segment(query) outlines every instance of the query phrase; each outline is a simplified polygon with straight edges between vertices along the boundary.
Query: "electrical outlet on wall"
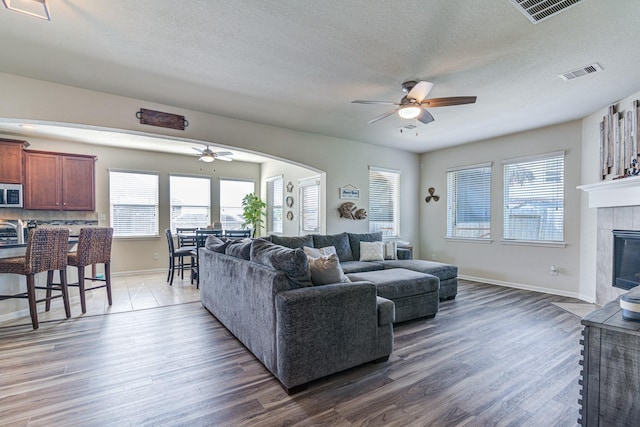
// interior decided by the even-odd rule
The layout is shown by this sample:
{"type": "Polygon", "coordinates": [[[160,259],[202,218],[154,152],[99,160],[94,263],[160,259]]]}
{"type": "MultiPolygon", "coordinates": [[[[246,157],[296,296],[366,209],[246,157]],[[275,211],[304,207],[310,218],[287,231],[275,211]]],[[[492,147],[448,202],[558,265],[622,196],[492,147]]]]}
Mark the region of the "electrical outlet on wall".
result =
{"type": "Polygon", "coordinates": [[[154,252],[153,254],[153,258],[154,260],[158,260],[159,258],[159,254],[154,252]]]}
{"type": "Polygon", "coordinates": [[[558,267],[555,265],[551,265],[549,269],[549,274],[553,276],[557,276],[558,274],[558,267]]]}

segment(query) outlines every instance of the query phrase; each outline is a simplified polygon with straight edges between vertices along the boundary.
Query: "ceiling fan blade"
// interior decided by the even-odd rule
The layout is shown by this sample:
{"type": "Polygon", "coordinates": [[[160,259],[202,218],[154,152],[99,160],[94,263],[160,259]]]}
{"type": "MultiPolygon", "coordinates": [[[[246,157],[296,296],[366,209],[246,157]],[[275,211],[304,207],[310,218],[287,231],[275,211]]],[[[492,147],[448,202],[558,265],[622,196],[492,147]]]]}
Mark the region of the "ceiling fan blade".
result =
{"type": "Polygon", "coordinates": [[[194,150],[202,154],[203,150],[204,149],[202,149],[195,147],[190,147],[194,150]]]}
{"type": "Polygon", "coordinates": [[[383,119],[397,112],[398,109],[396,107],[396,109],[389,111],[381,115],[376,117],[373,119],[368,121],[368,122],[366,123],[371,124],[378,121],[383,119]]]}
{"type": "Polygon", "coordinates": [[[351,101],[351,103],[365,104],[369,104],[388,105],[398,105],[400,104],[388,101],[377,101],[359,100],[353,100],[355,101],[351,101]]]}
{"type": "Polygon", "coordinates": [[[422,106],[435,107],[440,107],[451,106],[476,103],[477,96],[462,96],[460,97],[454,97],[436,98],[426,99],[421,102],[422,106]]]}
{"type": "Polygon", "coordinates": [[[216,157],[231,156],[234,154],[231,152],[225,151],[227,152],[216,152],[215,155],[216,157]]]}
{"type": "Polygon", "coordinates": [[[412,88],[406,96],[409,99],[414,99],[418,102],[422,102],[426,97],[433,87],[433,83],[425,81],[420,81],[412,88]]]}
{"type": "Polygon", "coordinates": [[[430,123],[434,121],[434,117],[424,108],[422,108],[420,114],[415,118],[424,124],[426,124],[430,123]]]}
{"type": "Polygon", "coordinates": [[[216,160],[228,161],[229,162],[233,160],[232,158],[223,156],[222,157],[218,156],[216,156],[216,160]]]}

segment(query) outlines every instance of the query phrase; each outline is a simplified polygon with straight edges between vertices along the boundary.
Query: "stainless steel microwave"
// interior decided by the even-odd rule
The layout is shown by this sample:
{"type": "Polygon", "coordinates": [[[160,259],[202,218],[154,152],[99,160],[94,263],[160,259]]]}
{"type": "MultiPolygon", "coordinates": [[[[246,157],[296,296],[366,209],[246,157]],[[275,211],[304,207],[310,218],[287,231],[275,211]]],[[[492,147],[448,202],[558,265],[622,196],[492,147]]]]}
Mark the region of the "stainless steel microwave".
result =
{"type": "Polygon", "coordinates": [[[0,208],[12,207],[15,208],[23,208],[23,189],[22,184],[0,184],[0,208]]]}

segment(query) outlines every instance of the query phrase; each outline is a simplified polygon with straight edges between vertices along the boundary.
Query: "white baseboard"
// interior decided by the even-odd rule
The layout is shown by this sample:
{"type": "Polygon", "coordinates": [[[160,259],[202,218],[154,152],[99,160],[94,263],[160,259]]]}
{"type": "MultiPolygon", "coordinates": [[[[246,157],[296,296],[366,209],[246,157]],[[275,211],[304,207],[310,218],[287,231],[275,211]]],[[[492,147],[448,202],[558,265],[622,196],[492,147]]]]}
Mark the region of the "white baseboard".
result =
{"type": "Polygon", "coordinates": [[[593,302],[583,297],[585,296],[575,292],[569,292],[547,288],[528,285],[518,283],[508,282],[485,278],[463,275],[458,275],[458,278],[478,282],[500,286],[525,290],[549,294],[579,299],[588,302],[593,302]]]}

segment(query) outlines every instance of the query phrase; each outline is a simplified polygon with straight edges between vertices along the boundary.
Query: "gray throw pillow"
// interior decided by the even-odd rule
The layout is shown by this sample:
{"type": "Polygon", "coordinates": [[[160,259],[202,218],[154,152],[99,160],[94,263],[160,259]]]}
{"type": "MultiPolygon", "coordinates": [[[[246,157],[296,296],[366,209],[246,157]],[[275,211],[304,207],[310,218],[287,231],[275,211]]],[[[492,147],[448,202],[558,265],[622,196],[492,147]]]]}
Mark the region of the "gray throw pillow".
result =
{"type": "Polygon", "coordinates": [[[230,241],[221,239],[215,236],[211,235],[207,237],[205,243],[205,247],[210,250],[219,253],[225,253],[227,246],[232,242],[230,241]]]}
{"type": "Polygon", "coordinates": [[[382,241],[382,232],[377,232],[373,233],[363,233],[359,234],[353,233],[348,233],[348,237],[354,260],[359,260],[361,256],[360,251],[360,242],[367,242],[382,241]]]}
{"type": "Polygon", "coordinates": [[[257,238],[251,243],[250,256],[250,260],[252,261],[284,272],[293,287],[305,287],[312,286],[310,275],[308,259],[302,248],[293,249],[284,247],[273,243],[263,239],[257,238]]]}
{"type": "Polygon", "coordinates": [[[335,235],[313,235],[313,247],[320,248],[331,246],[334,246],[340,262],[351,261],[355,260],[354,259],[347,234],[346,232],[335,235]]]}
{"type": "Polygon", "coordinates": [[[225,253],[232,256],[246,260],[250,260],[250,254],[252,239],[243,239],[241,240],[232,240],[226,248],[225,253]]]}
{"type": "Polygon", "coordinates": [[[271,242],[283,246],[294,249],[298,248],[302,248],[305,246],[309,247],[313,247],[313,240],[311,235],[297,236],[285,236],[271,235],[271,242]]]}
{"type": "Polygon", "coordinates": [[[342,269],[336,254],[335,253],[327,256],[321,256],[316,258],[308,257],[309,261],[310,274],[313,285],[322,285],[338,283],[345,283],[350,281],[345,275],[342,269]]]}

